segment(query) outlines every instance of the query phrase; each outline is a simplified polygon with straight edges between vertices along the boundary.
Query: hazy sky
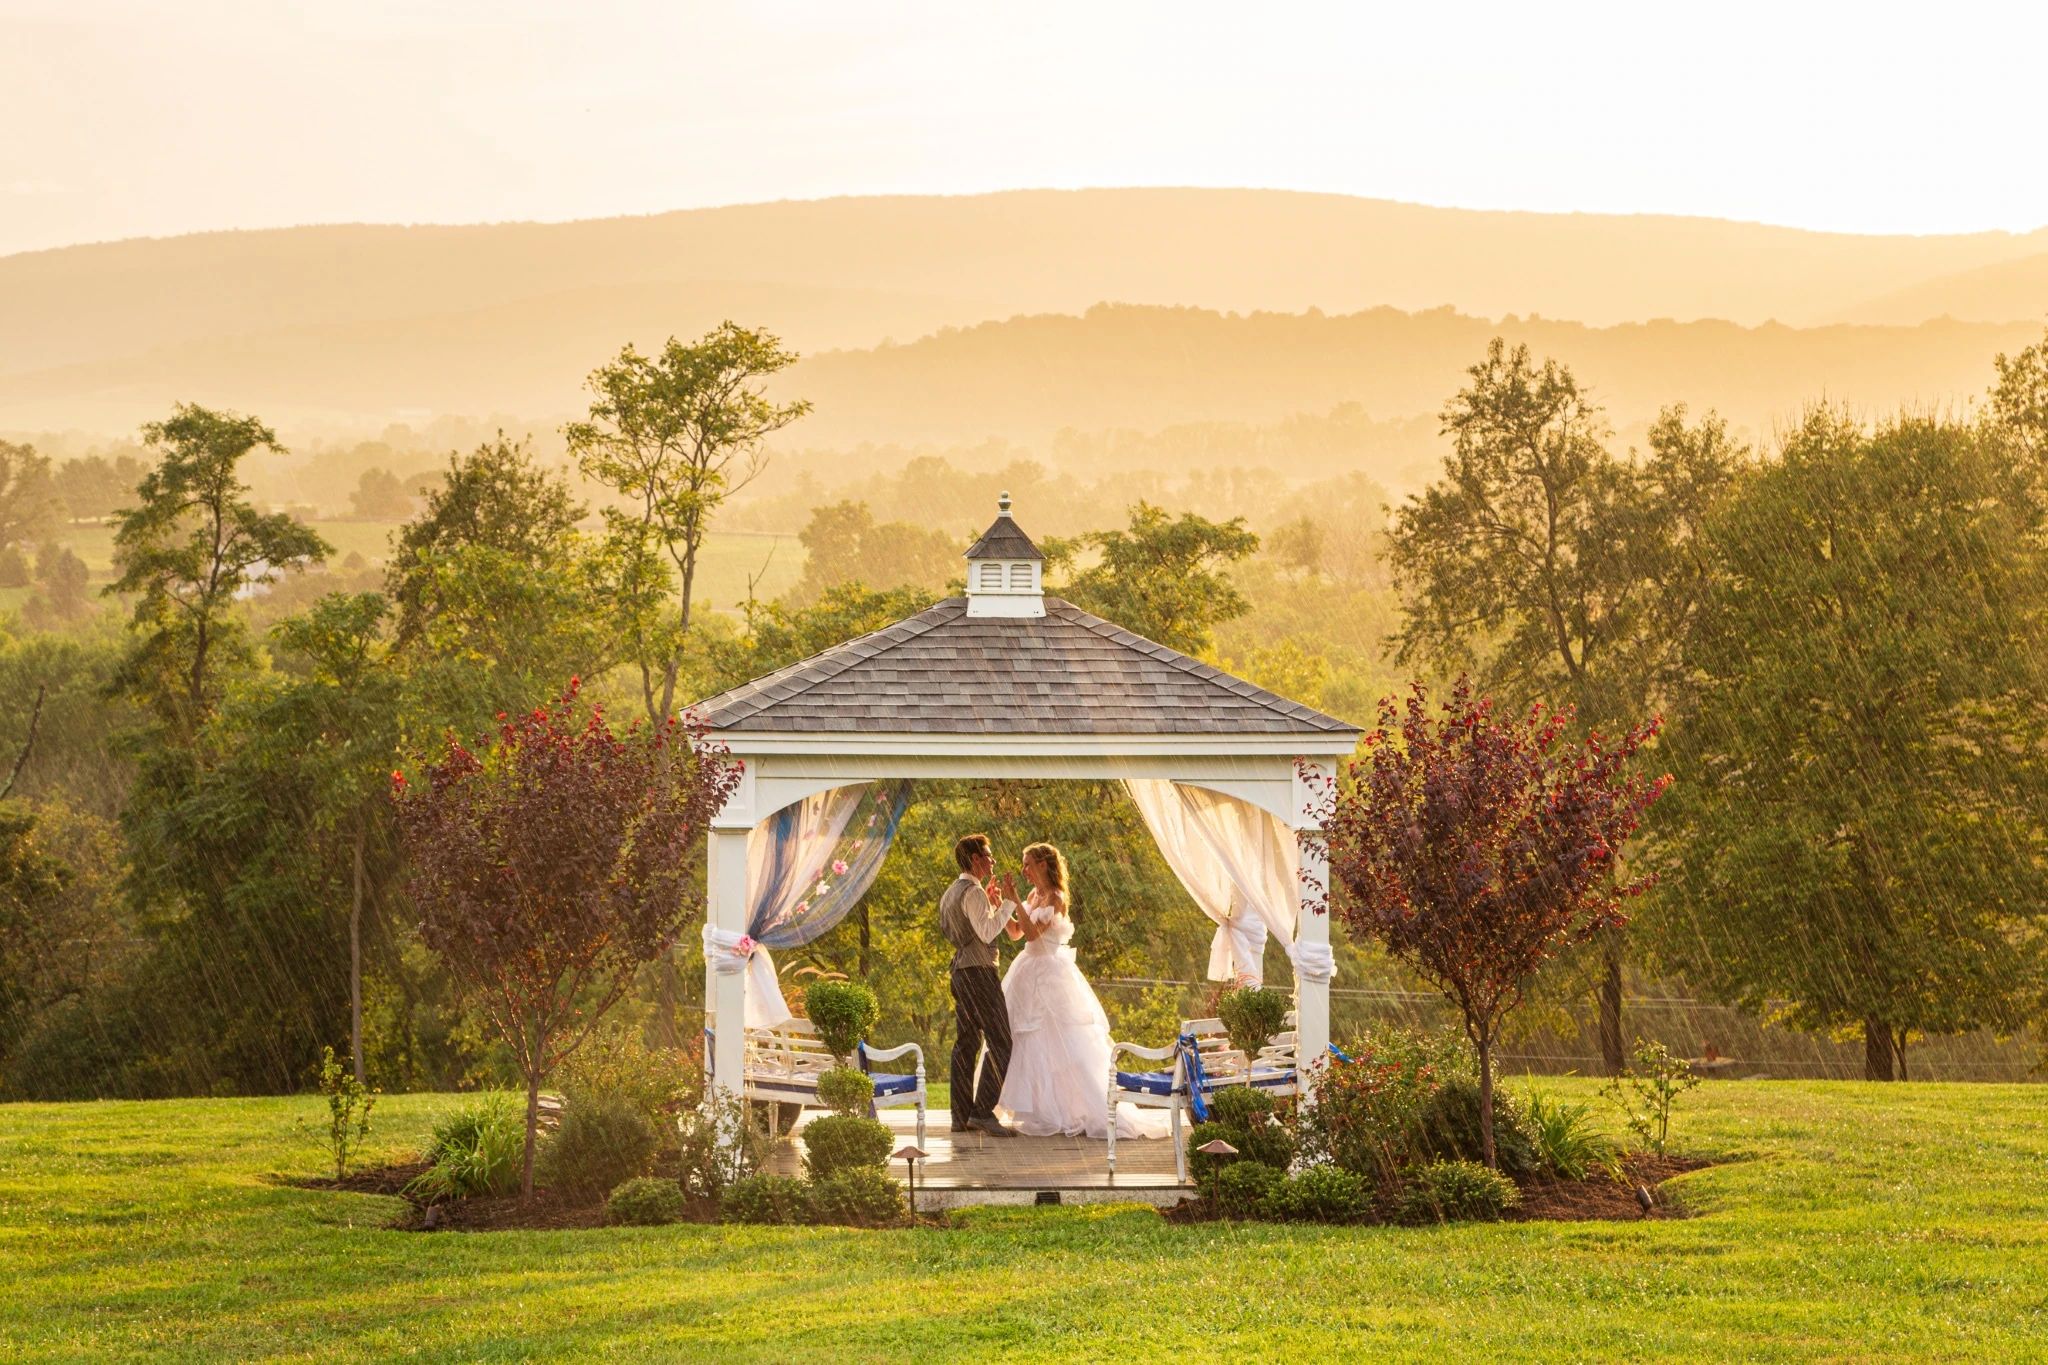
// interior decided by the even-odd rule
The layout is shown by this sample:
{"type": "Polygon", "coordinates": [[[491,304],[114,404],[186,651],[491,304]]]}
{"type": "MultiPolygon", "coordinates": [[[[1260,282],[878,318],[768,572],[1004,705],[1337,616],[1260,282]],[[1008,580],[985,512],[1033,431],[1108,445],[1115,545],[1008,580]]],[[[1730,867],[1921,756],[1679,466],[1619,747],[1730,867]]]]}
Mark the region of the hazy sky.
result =
{"type": "Polygon", "coordinates": [[[1660,4],[1581,5],[965,3],[494,3],[0,0],[0,252],[127,236],[315,222],[558,219],[831,194],[1125,185],[1271,186],[1475,207],[1689,213],[1856,231],[1954,231],[2048,225],[2039,92],[2048,10],[2036,5],[1660,4]]]}

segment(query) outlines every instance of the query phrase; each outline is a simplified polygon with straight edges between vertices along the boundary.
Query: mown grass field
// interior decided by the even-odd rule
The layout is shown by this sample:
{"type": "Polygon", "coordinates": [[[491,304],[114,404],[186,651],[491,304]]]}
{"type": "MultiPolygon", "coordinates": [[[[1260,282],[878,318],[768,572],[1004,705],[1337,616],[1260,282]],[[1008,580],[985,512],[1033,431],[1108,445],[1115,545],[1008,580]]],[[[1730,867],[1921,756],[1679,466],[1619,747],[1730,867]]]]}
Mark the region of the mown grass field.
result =
{"type": "MultiPolygon", "coordinates": [[[[952,1229],[905,1232],[697,1227],[545,1233],[407,1234],[382,1230],[392,1200],[293,1188],[274,1177],[318,1174],[320,1151],[292,1125],[325,1112],[317,1098],[0,1106],[0,1360],[303,1359],[1101,1360],[2036,1359],[2048,1357],[2048,1089],[2023,1086],[1753,1082],[1709,1085],[1693,1093],[1679,1123],[1684,1147],[1725,1162],[1673,1183],[1697,1217],[1648,1223],[1520,1224],[1422,1229],[1170,1225],[1140,1208],[978,1210],[952,1229]]],[[[448,1096],[390,1096],[379,1106],[372,1158],[411,1153],[448,1096]]],[[[1591,1082],[1546,1082],[1591,1097],[1591,1082]]]]}

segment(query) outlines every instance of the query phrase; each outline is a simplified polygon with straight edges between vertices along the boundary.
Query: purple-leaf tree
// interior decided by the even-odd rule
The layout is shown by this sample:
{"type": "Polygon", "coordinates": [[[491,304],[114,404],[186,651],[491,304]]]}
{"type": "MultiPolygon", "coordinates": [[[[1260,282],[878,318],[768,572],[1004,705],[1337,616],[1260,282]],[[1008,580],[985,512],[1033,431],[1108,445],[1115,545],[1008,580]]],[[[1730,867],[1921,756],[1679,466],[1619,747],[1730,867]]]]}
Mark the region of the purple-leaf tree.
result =
{"type": "Polygon", "coordinates": [[[1424,686],[1414,684],[1404,706],[1387,697],[1364,758],[1351,766],[1351,781],[1332,797],[1326,828],[1338,916],[1354,931],[1371,936],[1433,984],[1458,1008],[1478,1058],[1483,1159],[1494,1167],[1493,1055],[1501,1026],[1540,967],[1561,950],[1626,921],[1621,904],[1650,885],[1648,877],[1628,881],[1617,875],[1617,854],[1670,779],[1644,780],[1629,773],[1630,761],[1659,728],[1652,720],[1610,744],[1596,734],[1576,743],[1565,736],[1571,713],[1536,707],[1520,720],[1503,717],[1461,677],[1433,716],[1424,686]]]}
{"type": "Polygon", "coordinates": [[[395,772],[393,784],[423,942],[441,958],[510,1049],[527,1084],[522,1192],[532,1196],[539,1092],[545,1078],[623,994],[637,968],[670,948],[686,923],[699,887],[707,826],[739,781],[739,767],[694,724],[676,720],[615,734],[599,708],[581,703],[577,680],[552,704],[515,717],[501,716],[497,735],[476,751],[457,743],[414,784],[395,772]]]}

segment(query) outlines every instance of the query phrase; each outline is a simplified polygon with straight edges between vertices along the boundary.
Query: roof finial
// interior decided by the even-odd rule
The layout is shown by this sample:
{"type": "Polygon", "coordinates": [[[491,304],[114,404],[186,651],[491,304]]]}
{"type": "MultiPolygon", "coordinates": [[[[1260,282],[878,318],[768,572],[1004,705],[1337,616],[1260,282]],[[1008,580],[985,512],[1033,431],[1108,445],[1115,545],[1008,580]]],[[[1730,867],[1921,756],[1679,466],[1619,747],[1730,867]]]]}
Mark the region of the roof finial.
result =
{"type": "Polygon", "coordinates": [[[1010,493],[1006,489],[999,494],[999,514],[1004,517],[1009,517],[1011,513],[1011,506],[1012,502],[1010,493]]]}

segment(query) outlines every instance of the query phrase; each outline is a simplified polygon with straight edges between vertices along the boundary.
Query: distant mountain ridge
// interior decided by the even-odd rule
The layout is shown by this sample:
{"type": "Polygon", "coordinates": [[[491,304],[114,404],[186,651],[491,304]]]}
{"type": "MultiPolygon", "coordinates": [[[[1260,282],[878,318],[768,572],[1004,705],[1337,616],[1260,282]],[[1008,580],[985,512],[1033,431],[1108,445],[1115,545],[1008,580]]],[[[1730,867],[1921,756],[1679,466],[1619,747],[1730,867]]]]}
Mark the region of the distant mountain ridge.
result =
{"type": "Polygon", "coordinates": [[[692,335],[729,316],[774,330],[811,357],[792,378],[833,396],[809,425],[872,441],[909,426],[966,430],[972,391],[992,418],[1036,430],[1143,411],[1245,409],[1357,400],[1383,416],[1433,410],[1481,334],[1502,330],[1585,354],[1589,381],[1632,393],[1636,375],[1675,399],[1689,388],[1729,394],[1743,412],[1779,413],[1790,394],[1867,393],[1872,402],[1956,394],[1962,354],[2012,330],[1916,332],[1913,300],[1969,293],[1987,324],[2002,293],[2014,296],[2012,320],[2040,319],[2043,308],[2021,296],[2038,275],[2048,293],[2048,233],[1871,238],[1700,219],[1481,212],[1269,190],[1096,190],[791,202],[572,223],[445,227],[315,227],[121,242],[0,257],[0,429],[130,430],[181,397],[260,412],[277,422],[348,428],[442,412],[554,420],[578,407],[581,378],[623,343],[692,335]],[[1190,309],[1180,327],[1146,324],[1142,341],[1105,352],[1094,343],[1150,313],[1088,312],[1100,302],[1190,309]],[[1822,323],[1872,310],[1907,326],[1865,335],[1763,326],[1767,319],[1822,323]],[[1238,346],[1263,330],[1283,339],[1284,367],[1238,346]],[[836,385],[855,373],[891,395],[889,409],[836,385]],[[1203,374],[1195,355],[1263,377],[1254,390],[1230,370],[1203,374]],[[1076,354],[1111,368],[1084,382],[1072,373],[1076,354]]]}

